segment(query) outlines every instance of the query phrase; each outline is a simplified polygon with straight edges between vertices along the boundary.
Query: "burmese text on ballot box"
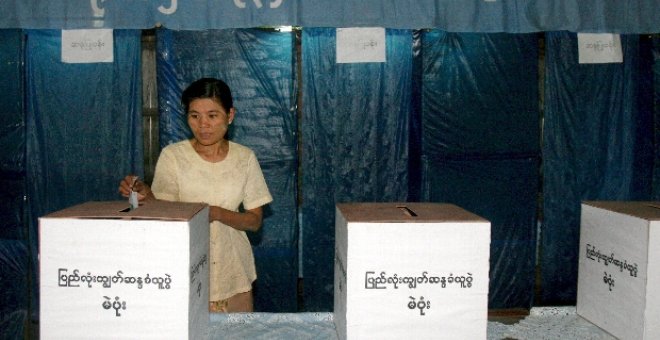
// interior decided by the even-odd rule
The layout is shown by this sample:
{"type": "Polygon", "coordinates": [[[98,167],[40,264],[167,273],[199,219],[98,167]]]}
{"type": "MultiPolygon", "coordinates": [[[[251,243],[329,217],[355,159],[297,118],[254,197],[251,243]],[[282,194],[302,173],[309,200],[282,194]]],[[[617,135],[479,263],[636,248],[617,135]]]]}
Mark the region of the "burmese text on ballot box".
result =
{"type": "Polygon", "coordinates": [[[40,337],[45,339],[202,339],[208,330],[209,234],[208,209],[206,204],[150,201],[131,211],[125,201],[107,202],[87,202],[39,218],[40,294],[40,337]]]}
{"type": "Polygon", "coordinates": [[[660,202],[639,202],[594,201],[582,203],[578,282],[577,313],[584,318],[620,339],[660,339],[660,202]]]}
{"type": "Polygon", "coordinates": [[[334,319],[339,339],[415,339],[419,338],[474,339],[486,339],[489,272],[490,222],[455,205],[434,203],[348,203],[337,205],[334,271],[334,319]]]}

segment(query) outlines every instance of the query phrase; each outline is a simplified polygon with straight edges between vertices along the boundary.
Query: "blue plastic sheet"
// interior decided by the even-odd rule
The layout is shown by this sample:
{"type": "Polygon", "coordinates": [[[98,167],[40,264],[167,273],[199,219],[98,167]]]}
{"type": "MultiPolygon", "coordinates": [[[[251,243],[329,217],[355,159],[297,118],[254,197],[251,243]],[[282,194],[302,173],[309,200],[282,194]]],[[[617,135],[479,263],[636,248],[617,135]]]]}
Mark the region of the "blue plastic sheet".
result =
{"type": "Polygon", "coordinates": [[[412,92],[412,32],[408,30],[386,30],[386,63],[335,64],[335,29],[303,29],[302,52],[303,113],[302,122],[302,183],[304,306],[307,311],[332,311],[335,205],[340,202],[379,201],[407,201],[409,127],[412,92]]]}
{"type": "Polygon", "coordinates": [[[23,107],[23,85],[24,81],[23,62],[23,32],[19,30],[0,30],[0,76],[3,80],[0,84],[0,143],[0,213],[0,338],[18,338],[24,334],[24,327],[28,319],[29,301],[28,271],[29,265],[29,256],[26,245],[29,238],[25,217],[25,117],[23,107]]]}
{"type": "Polygon", "coordinates": [[[433,158],[445,157],[462,158],[508,158],[512,155],[529,154],[537,155],[540,147],[538,89],[538,37],[534,34],[458,34],[434,30],[424,34],[422,49],[424,63],[422,100],[423,154],[433,158]]]}
{"type": "Polygon", "coordinates": [[[543,212],[544,218],[541,230],[540,256],[541,272],[541,304],[570,304],[575,302],[577,287],[580,203],[585,200],[647,200],[651,198],[653,138],[652,109],[647,105],[640,105],[640,97],[650,98],[645,93],[653,90],[641,80],[649,78],[642,73],[651,72],[651,67],[639,67],[648,64],[640,50],[639,36],[622,36],[621,40],[624,58],[623,63],[603,64],[578,64],[577,43],[576,35],[564,32],[546,33],[546,62],[545,113],[543,159],[543,212]]]}
{"type": "Polygon", "coordinates": [[[22,240],[10,240],[0,239],[0,339],[21,339],[24,335],[28,334],[26,328],[29,318],[29,300],[31,296],[29,282],[29,258],[27,242],[22,240]]]}
{"type": "Polygon", "coordinates": [[[68,64],[61,62],[61,31],[28,31],[27,54],[27,139],[29,195],[33,218],[38,216],[89,200],[120,199],[117,190],[119,180],[129,173],[142,174],[141,101],[140,92],[140,31],[128,31],[118,30],[114,32],[115,48],[114,63],[68,64]]]}
{"type": "Polygon", "coordinates": [[[491,221],[490,283],[489,308],[529,308],[533,301],[539,171],[539,152],[540,144],[537,65],[538,61],[538,37],[534,34],[460,34],[437,31],[423,33],[421,51],[423,60],[421,116],[422,162],[422,199],[428,201],[454,203],[491,221]]]}
{"type": "Polygon", "coordinates": [[[25,130],[23,106],[22,86],[24,77],[22,64],[23,58],[23,33],[19,30],[0,30],[0,72],[3,76],[3,80],[0,84],[0,119],[0,143],[3,147],[0,151],[0,170],[5,177],[23,178],[25,170],[25,130]]]}
{"type": "Polygon", "coordinates": [[[192,136],[180,103],[181,92],[191,82],[202,77],[216,77],[224,80],[231,87],[236,111],[236,117],[228,133],[229,139],[249,147],[256,153],[274,201],[265,207],[263,225],[258,233],[248,233],[253,246],[258,278],[254,285],[255,310],[265,312],[296,312],[297,304],[298,252],[297,247],[298,237],[296,197],[297,176],[296,133],[297,125],[295,109],[296,102],[293,33],[254,29],[238,30],[215,30],[195,32],[160,29],[157,33],[157,57],[160,118],[160,138],[162,147],[192,136]]]}
{"type": "Polygon", "coordinates": [[[0,179],[2,183],[2,190],[0,194],[0,239],[12,239],[27,240],[27,230],[24,226],[23,211],[23,206],[25,170],[25,117],[23,107],[23,85],[24,81],[23,65],[23,32],[19,30],[0,30],[0,74],[3,80],[0,84],[0,133],[0,179]]]}
{"type": "MultiPolygon", "coordinates": [[[[660,140],[660,37],[656,36],[651,42],[651,60],[653,73],[651,75],[651,83],[650,88],[654,89],[651,100],[654,108],[654,126],[655,136],[654,140],[660,140]]],[[[660,171],[654,171],[653,186],[653,200],[660,200],[660,171]]],[[[655,164],[654,169],[660,164],[660,148],[654,147],[655,152],[653,156],[654,160],[653,164],[655,164]]]]}

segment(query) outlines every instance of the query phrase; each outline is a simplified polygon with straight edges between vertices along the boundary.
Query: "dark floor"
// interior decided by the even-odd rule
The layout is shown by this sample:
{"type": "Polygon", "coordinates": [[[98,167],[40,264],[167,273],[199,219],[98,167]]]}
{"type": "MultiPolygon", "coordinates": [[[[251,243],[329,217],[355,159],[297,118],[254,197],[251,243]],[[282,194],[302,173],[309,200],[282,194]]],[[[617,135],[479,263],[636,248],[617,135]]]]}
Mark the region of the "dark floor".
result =
{"type": "Polygon", "coordinates": [[[520,308],[522,309],[507,309],[493,310],[489,310],[488,315],[488,321],[499,322],[507,325],[511,325],[516,323],[523,319],[529,315],[529,310],[520,308]]]}

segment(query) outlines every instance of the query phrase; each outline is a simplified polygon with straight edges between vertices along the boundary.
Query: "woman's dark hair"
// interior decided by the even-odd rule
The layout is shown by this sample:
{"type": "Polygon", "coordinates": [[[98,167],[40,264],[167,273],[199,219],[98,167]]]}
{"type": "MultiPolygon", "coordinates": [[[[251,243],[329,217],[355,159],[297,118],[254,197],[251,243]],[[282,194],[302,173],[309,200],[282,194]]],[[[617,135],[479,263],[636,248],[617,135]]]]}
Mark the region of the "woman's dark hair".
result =
{"type": "Polygon", "coordinates": [[[195,81],[188,86],[182,93],[181,102],[184,109],[184,114],[188,113],[190,103],[196,99],[207,98],[216,100],[225,110],[228,114],[233,105],[233,101],[231,91],[228,85],[222,80],[214,78],[202,78],[195,81]]]}

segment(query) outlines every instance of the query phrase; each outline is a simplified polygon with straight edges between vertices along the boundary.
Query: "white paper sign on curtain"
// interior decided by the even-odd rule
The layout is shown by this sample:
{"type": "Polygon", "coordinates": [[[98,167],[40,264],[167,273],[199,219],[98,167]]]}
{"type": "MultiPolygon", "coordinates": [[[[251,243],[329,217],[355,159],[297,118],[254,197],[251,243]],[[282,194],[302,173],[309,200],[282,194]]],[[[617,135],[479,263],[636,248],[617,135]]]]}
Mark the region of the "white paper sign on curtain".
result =
{"type": "Polygon", "coordinates": [[[62,30],[61,38],[62,42],[62,49],[61,54],[62,62],[67,63],[100,63],[113,62],[113,29],[80,29],[78,30],[62,30]]]}
{"type": "Polygon", "coordinates": [[[336,63],[355,63],[382,62],[386,62],[385,43],[385,28],[374,27],[376,28],[337,28],[336,33],[336,63]]]}
{"type": "Polygon", "coordinates": [[[621,63],[623,60],[620,35],[616,34],[604,34],[578,33],[579,59],[579,64],[602,63],[621,63]]]}

